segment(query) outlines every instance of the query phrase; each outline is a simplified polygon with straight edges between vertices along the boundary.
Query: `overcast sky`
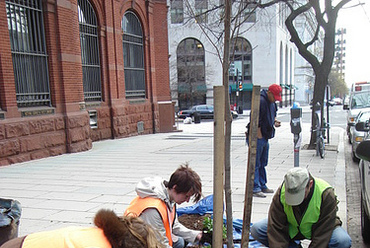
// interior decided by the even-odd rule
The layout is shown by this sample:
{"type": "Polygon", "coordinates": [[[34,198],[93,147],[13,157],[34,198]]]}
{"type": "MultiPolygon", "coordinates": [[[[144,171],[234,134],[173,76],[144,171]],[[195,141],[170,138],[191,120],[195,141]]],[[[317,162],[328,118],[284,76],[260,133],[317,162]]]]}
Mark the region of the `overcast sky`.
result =
{"type": "Polygon", "coordinates": [[[346,41],[345,73],[346,81],[349,86],[354,82],[370,81],[370,0],[353,0],[344,7],[340,10],[337,22],[337,28],[346,28],[347,33],[345,37],[346,41]],[[360,3],[365,3],[360,6],[354,7],[350,7],[360,3]]]}

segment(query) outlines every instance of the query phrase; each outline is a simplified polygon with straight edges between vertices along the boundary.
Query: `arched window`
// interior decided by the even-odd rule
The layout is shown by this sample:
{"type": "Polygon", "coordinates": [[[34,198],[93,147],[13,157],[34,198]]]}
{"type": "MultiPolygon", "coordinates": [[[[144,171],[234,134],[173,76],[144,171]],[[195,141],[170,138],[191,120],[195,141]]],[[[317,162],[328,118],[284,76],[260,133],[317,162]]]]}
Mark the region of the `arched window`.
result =
{"type": "Polygon", "coordinates": [[[101,101],[102,97],[101,90],[101,71],[100,66],[99,45],[97,24],[97,20],[95,12],[90,3],[89,0],[78,0],[78,10],[79,24],[80,34],[81,56],[82,61],[83,81],[84,98],[86,102],[95,101],[101,101]]]}
{"type": "Polygon", "coordinates": [[[41,0],[20,1],[16,0],[5,0],[12,56],[16,91],[16,99],[18,107],[47,106],[51,105],[49,85],[48,68],[44,28],[42,2],[41,0]]]}
{"type": "Polygon", "coordinates": [[[252,83],[252,51],[250,43],[245,39],[240,37],[236,37],[232,42],[230,48],[230,66],[229,81],[236,81],[234,82],[240,81],[243,83],[252,83]]]}
{"type": "Polygon", "coordinates": [[[177,49],[177,63],[178,85],[178,93],[179,109],[186,109],[194,105],[206,103],[206,90],[207,92],[205,81],[205,53],[204,48],[200,41],[193,38],[187,38],[180,42],[177,49]]]}
{"type": "Polygon", "coordinates": [[[246,39],[241,37],[237,37],[232,40],[230,46],[230,60],[229,79],[230,103],[236,107],[240,112],[244,109],[250,109],[251,93],[253,87],[252,80],[252,50],[251,45],[246,39]]]}
{"type": "Polygon", "coordinates": [[[124,71],[125,77],[125,82],[126,98],[146,98],[145,83],[144,53],[143,35],[142,28],[139,20],[133,12],[129,11],[125,13],[125,14],[122,20],[123,40],[124,71]]]}

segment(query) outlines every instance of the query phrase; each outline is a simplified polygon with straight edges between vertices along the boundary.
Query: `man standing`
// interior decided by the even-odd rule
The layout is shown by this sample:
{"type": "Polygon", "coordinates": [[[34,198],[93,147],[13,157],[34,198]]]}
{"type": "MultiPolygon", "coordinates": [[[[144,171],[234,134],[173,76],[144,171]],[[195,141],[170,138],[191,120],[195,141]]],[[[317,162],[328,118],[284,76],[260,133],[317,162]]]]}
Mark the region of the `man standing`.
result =
{"type": "Polygon", "coordinates": [[[188,229],[179,222],[176,211],[176,204],[180,204],[184,202],[189,202],[190,198],[194,197],[194,203],[200,200],[202,193],[202,185],[199,175],[185,164],[179,167],[171,176],[168,182],[159,177],[148,177],[140,181],[136,187],[137,196],[130,204],[123,215],[128,216],[138,216],[157,230],[162,237],[160,237],[166,247],[185,248],[185,241],[193,243],[200,241],[202,237],[202,232],[188,229]]]}
{"type": "MultiPolygon", "coordinates": [[[[269,148],[269,144],[268,140],[275,136],[275,127],[280,127],[281,123],[276,120],[277,104],[274,102],[283,100],[281,97],[282,89],[278,84],[273,84],[269,86],[268,90],[262,90],[260,96],[260,104],[259,117],[257,137],[257,147],[254,180],[253,196],[262,198],[266,197],[265,193],[273,193],[274,191],[268,188],[266,184],[267,182],[266,167],[268,163],[269,148]]],[[[249,130],[248,130],[247,134],[247,144],[248,142],[248,136],[249,130]]],[[[248,123],[248,129],[250,128],[248,123]]]]}
{"type": "Polygon", "coordinates": [[[299,241],[305,239],[311,240],[309,247],[322,248],[333,247],[346,248],[351,247],[351,238],[341,226],[342,223],[337,215],[337,199],[332,186],[322,179],[312,177],[306,168],[294,167],[287,172],[284,178],[284,181],[274,196],[268,214],[268,218],[254,224],[251,229],[252,236],[257,240],[268,247],[301,247],[299,241]]]}

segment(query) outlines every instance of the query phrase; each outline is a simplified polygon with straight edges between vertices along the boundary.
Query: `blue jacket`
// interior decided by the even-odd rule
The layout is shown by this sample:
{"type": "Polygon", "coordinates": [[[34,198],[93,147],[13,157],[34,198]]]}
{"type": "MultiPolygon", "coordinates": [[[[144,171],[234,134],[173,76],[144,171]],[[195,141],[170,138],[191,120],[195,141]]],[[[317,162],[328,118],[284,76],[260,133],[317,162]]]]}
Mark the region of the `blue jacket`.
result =
{"type": "Polygon", "coordinates": [[[275,102],[271,103],[268,99],[267,92],[266,90],[262,90],[260,96],[260,104],[259,119],[259,123],[258,125],[261,129],[262,136],[267,140],[273,138],[275,134],[275,130],[274,125],[277,109],[277,106],[275,102]]]}

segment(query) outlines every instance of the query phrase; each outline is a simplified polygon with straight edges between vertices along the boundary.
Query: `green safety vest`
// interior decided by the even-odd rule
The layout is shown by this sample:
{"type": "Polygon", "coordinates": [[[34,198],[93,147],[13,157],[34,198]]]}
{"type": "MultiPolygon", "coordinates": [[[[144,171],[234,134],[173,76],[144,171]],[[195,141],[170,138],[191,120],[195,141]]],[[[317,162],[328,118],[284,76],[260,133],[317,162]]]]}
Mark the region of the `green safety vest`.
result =
{"type": "Polygon", "coordinates": [[[320,215],[320,211],[322,199],[322,194],[326,189],[331,187],[327,182],[318,178],[314,178],[315,185],[313,195],[303,216],[300,224],[299,225],[294,215],[292,206],[286,204],[285,197],[285,183],[283,183],[281,190],[280,200],[283,205],[285,214],[287,215],[287,219],[289,224],[289,235],[292,240],[299,232],[307,239],[311,239],[312,233],[311,234],[313,224],[317,223],[320,215]]]}

